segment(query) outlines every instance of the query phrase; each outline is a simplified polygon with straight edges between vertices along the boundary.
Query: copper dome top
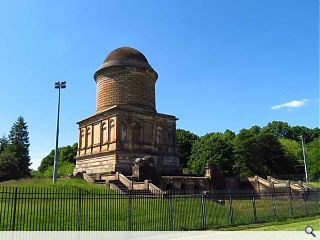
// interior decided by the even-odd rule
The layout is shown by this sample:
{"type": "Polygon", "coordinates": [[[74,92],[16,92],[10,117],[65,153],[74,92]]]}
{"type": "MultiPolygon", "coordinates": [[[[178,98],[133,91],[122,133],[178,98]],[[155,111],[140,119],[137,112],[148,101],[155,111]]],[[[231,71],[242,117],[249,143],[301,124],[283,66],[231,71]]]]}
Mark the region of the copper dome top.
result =
{"type": "Polygon", "coordinates": [[[114,50],[108,54],[103,63],[97,71],[94,76],[95,78],[97,73],[101,70],[109,67],[118,66],[127,66],[145,68],[150,70],[153,72],[155,72],[149,64],[147,59],[146,58],[141,52],[136,49],[129,47],[122,47],[114,50]]]}
{"type": "Polygon", "coordinates": [[[114,50],[110,53],[109,53],[104,61],[104,63],[112,61],[135,61],[148,64],[148,62],[145,56],[139,51],[133,48],[127,47],[122,47],[114,50]]]}

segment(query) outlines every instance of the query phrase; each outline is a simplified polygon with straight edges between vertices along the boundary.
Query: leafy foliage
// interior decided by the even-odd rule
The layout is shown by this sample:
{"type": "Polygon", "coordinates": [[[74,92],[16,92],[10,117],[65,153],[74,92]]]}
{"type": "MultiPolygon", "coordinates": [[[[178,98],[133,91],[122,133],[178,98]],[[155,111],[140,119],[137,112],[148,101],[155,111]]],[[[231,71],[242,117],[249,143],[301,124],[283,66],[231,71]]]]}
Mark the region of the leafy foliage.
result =
{"type": "Polygon", "coordinates": [[[177,129],[176,132],[176,141],[179,154],[180,162],[183,168],[186,168],[190,158],[192,146],[195,141],[199,138],[198,136],[188,131],[181,129],[177,129]]]}
{"type": "Polygon", "coordinates": [[[238,175],[244,176],[247,175],[258,175],[265,176],[288,171],[286,164],[286,161],[284,156],[285,154],[282,146],[274,134],[262,131],[259,127],[254,126],[250,129],[242,129],[236,137],[234,142],[234,163],[235,161],[234,172],[238,175]]]}
{"type": "Polygon", "coordinates": [[[13,146],[8,145],[2,149],[0,153],[0,180],[3,181],[3,180],[16,179],[18,178],[17,172],[18,166],[18,162],[15,157],[15,153],[12,147],[13,146]]]}
{"type": "MultiPolygon", "coordinates": [[[[63,161],[62,161],[58,163],[58,167],[57,171],[58,177],[65,176],[66,176],[70,175],[73,171],[75,167],[75,164],[69,162],[63,161]]],[[[41,177],[52,177],[53,173],[53,166],[49,166],[46,170],[45,172],[41,173],[40,174],[41,177]]]]}
{"type": "Polygon", "coordinates": [[[220,133],[213,133],[207,134],[195,141],[194,145],[193,145],[190,159],[188,163],[190,171],[195,174],[202,174],[207,163],[216,165],[222,172],[223,176],[232,176],[232,152],[233,148],[231,143],[230,132],[224,134],[220,133]]]}
{"type": "Polygon", "coordinates": [[[279,138],[279,142],[280,142],[284,150],[285,154],[286,161],[287,161],[289,165],[294,167],[296,173],[302,172],[304,171],[303,164],[303,155],[301,146],[297,141],[289,139],[281,138],[279,138]]]}
{"type": "Polygon", "coordinates": [[[310,143],[306,146],[307,152],[307,165],[308,169],[309,177],[311,180],[316,180],[320,179],[320,138],[317,138],[317,139],[310,143]]]}
{"type": "MultiPolygon", "coordinates": [[[[58,175],[60,176],[64,175],[68,175],[73,172],[75,162],[75,158],[77,153],[77,143],[76,143],[71,146],[69,145],[62,147],[61,146],[58,150],[59,155],[58,156],[58,175]]],[[[55,151],[51,149],[51,151],[46,157],[42,159],[41,163],[38,169],[39,174],[48,177],[52,176],[55,151]]]]}
{"type": "Polygon", "coordinates": [[[259,175],[263,176],[272,175],[282,175],[303,174],[304,170],[301,146],[301,134],[306,142],[308,170],[310,171],[309,176],[314,179],[318,177],[320,173],[319,166],[319,152],[318,140],[320,132],[319,128],[312,129],[301,126],[296,126],[292,127],[288,123],[279,121],[273,121],[264,127],[254,126],[249,129],[241,129],[237,135],[228,130],[224,133],[209,133],[199,138],[193,143],[191,154],[187,166],[190,172],[197,174],[203,174],[203,170],[206,163],[214,163],[220,168],[224,176],[240,176],[259,175]]]}

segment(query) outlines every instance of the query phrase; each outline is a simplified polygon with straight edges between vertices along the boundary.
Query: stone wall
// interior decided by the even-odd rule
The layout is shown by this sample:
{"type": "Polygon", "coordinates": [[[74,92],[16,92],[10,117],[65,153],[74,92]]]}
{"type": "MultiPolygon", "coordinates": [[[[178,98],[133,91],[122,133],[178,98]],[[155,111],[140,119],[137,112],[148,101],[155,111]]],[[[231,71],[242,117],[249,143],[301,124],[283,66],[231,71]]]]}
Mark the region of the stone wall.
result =
{"type": "Polygon", "coordinates": [[[74,170],[74,175],[78,172],[85,172],[88,174],[94,174],[110,172],[108,173],[115,172],[116,155],[114,154],[96,154],[94,155],[93,155],[78,157],[76,161],[76,166],[74,170]]]}
{"type": "Polygon", "coordinates": [[[193,191],[197,192],[198,191],[210,191],[210,179],[206,177],[202,177],[182,176],[163,176],[161,177],[161,181],[160,188],[163,190],[172,190],[193,191]]]}
{"type": "MultiPolygon", "coordinates": [[[[79,122],[79,142],[77,159],[83,159],[79,163],[83,164],[84,159],[89,159],[97,154],[108,153],[114,154],[115,158],[114,167],[107,171],[118,171],[127,174],[131,174],[133,162],[136,158],[143,157],[150,154],[159,163],[160,171],[165,174],[176,174],[181,171],[175,139],[176,123],[176,118],[173,116],[144,111],[140,109],[134,109],[130,107],[120,107],[116,106],[94,115],[79,122]]],[[[85,167],[91,164],[86,164],[85,167]]]]}
{"type": "Polygon", "coordinates": [[[110,107],[116,105],[131,105],[149,109],[155,111],[155,83],[156,79],[154,74],[145,69],[133,67],[112,67],[99,72],[99,74],[96,78],[96,89],[97,87],[96,95],[96,111],[99,112],[105,110],[110,107]]]}

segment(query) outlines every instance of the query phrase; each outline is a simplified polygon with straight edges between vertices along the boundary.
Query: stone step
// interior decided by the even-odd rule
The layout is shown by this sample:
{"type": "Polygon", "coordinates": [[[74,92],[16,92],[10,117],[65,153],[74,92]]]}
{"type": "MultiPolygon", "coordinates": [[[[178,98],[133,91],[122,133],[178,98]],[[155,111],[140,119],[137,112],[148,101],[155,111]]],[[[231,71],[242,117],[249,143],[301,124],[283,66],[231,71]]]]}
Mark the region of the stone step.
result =
{"type": "Polygon", "coordinates": [[[94,183],[99,184],[105,184],[106,181],[104,180],[94,180],[94,183]]]}
{"type": "Polygon", "coordinates": [[[121,190],[123,194],[128,195],[132,195],[136,196],[138,195],[149,196],[154,196],[154,194],[153,194],[148,190],[143,189],[139,190],[129,190],[121,181],[117,180],[111,180],[109,182],[115,185],[121,190]]]}

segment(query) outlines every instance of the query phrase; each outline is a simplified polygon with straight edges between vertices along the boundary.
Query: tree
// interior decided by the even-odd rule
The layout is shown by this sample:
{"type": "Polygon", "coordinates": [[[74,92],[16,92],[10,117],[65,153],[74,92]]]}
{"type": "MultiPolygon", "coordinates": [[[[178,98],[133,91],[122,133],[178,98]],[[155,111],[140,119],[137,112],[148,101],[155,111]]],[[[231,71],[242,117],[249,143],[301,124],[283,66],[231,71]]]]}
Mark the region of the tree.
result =
{"type": "Polygon", "coordinates": [[[319,180],[320,178],[320,138],[317,138],[312,142],[308,144],[307,144],[306,148],[307,164],[309,178],[312,180],[319,180]]]}
{"type": "Polygon", "coordinates": [[[7,145],[8,147],[9,142],[7,138],[7,137],[4,136],[0,138],[0,154],[6,147],[7,145]]]}
{"type": "Polygon", "coordinates": [[[285,157],[285,153],[283,148],[277,137],[273,134],[267,133],[262,133],[258,136],[257,141],[256,157],[261,160],[257,160],[260,161],[264,161],[268,170],[270,175],[281,174],[291,174],[295,172],[294,167],[285,157]]]}
{"type": "Polygon", "coordinates": [[[234,172],[238,175],[242,176],[255,175],[259,175],[263,176],[275,174],[282,174],[291,171],[289,164],[286,162],[285,157],[284,151],[282,146],[274,134],[263,131],[257,131],[258,129],[254,127],[250,129],[242,129],[235,138],[233,142],[234,146],[234,152],[233,156],[234,162],[234,172]]]}
{"type": "MultiPolygon", "coordinates": [[[[66,162],[70,163],[75,164],[76,161],[75,158],[77,154],[77,143],[76,143],[71,146],[69,145],[62,147],[61,146],[58,150],[59,155],[58,156],[58,168],[60,163],[60,166],[62,162],[66,162]]],[[[51,151],[47,156],[43,158],[40,165],[38,169],[39,172],[43,173],[47,171],[51,166],[53,166],[55,151],[56,150],[51,150],[51,151]]]]}
{"type": "Polygon", "coordinates": [[[296,173],[303,173],[304,171],[303,155],[301,146],[297,141],[283,138],[279,138],[279,142],[280,142],[284,150],[286,161],[292,166],[293,166],[295,174],[296,173]]]}
{"type": "Polygon", "coordinates": [[[232,143],[228,137],[230,132],[226,132],[228,133],[225,135],[221,133],[213,133],[207,134],[195,141],[192,149],[190,159],[188,163],[188,166],[191,172],[195,174],[203,174],[205,166],[207,163],[216,165],[221,171],[223,176],[233,176],[232,167],[233,166],[232,159],[232,143]]]}
{"type": "Polygon", "coordinates": [[[177,129],[176,132],[176,141],[179,154],[180,162],[183,168],[186,168],[189,161],[193,144],[199,137],[197,135],[185,130],[181,129],[177,129]]]}
{"type": "Polygon", "coordinates": [[[255,165],[254,160],[254,147],[257,135],[260,133],[256,131],[256,128],[254,131],[249,129],[243,129],[241,130],[240,130],[236,137],[233,141],[233,161],[234,163],[233,168],[233,172],[237,175],[244,176],[248,176],[257,174],[259,173],[254,172],[254,169],[253,169],[255,165]]]}
{"type": "Polygon", "coordinates": [[[293,134],[291,128],[288,124],[288,123],[280,121],[272,121],[270,124],[269,122],[267,126],[263,128],[263,130],[273,134],[278,137],[284,138],[291,139],[293,138],[293,134]]]}
{"type": "Polygon", "coordinates": [[[13,150],[12,145],[7,145],[1,150],[0,155],[0,181],[8,180],[11,179],[15,179],[19,178],[19,175],[17,173],[18,166],[18,162],[16,160],[15,154],[13,150]]]}
{"type": "Polygon", "coordinates": [[[30,165],[29,146],[29,142],[28,129],[27,125],[22,116],[19,116],[17,120],[13,125],[10,131],[9,137],[9,141],[11,146],[12,152],[14,153],[14,157],[17,164],[16,172],[17,178],[24,178],[30,176],[30,171],[29,167],[30,165]]]}
{"type": "Polygon", "coordinates": [[[305,143],[309,143],[314,140],[313,135],[313,130],[303,126],[296,126],[292,127],[292,135],[294,136],[291,138],[297,141],[301,141],[300,138],[300,136],[303,136],[305,143]]]}

